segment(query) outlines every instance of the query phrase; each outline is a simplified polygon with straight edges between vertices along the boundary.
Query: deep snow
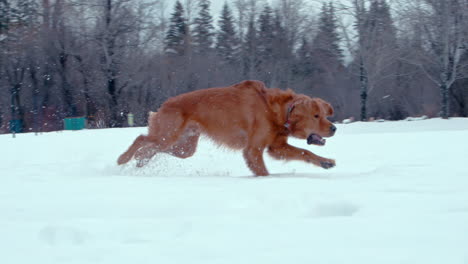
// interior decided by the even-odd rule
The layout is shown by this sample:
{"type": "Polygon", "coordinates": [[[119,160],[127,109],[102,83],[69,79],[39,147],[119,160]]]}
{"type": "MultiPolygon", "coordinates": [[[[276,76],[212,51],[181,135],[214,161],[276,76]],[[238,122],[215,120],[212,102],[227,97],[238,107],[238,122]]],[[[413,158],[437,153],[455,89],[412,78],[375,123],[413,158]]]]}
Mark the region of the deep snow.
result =
{"type": "Polygon", "coordinates": [[[455,118],[448,120],[434,119],[410,122],[354,123],[338,126],[338,133],[323,147],[307,146],[304,141],[289,140],[293,144],[337,161],[337,168],[326,170],[302,163],[274,161],[265,154],[268,170],[274,175],[267,177],[254,177],[244,164],[241,153],[228,151],[214,145],[207,139],[202,140],[194,157],[182,161],[167,155],[159,155],[144,169],[136,169],[133,164],[123,167],[115,166],[116,159],[145,128],[106,129],[44,133],[40,135],[20,134],[14,139],[9,135],[0,135],[0,264],[31,263],[261,263],[389,263],[428,264],[453,263],[468,264],[468,119],[455,118]]]}

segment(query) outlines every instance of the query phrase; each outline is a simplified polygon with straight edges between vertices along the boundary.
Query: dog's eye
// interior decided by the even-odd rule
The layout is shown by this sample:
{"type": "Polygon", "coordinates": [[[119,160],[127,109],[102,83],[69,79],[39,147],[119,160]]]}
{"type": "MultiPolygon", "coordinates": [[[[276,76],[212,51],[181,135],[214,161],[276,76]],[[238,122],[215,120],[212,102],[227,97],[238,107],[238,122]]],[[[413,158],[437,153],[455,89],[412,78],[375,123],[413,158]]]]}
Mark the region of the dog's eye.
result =
{"type": "Polygon", "coordinates": [[[313,116],[316,118],[319,118],[319,115],[318,114],[313,116]]]}

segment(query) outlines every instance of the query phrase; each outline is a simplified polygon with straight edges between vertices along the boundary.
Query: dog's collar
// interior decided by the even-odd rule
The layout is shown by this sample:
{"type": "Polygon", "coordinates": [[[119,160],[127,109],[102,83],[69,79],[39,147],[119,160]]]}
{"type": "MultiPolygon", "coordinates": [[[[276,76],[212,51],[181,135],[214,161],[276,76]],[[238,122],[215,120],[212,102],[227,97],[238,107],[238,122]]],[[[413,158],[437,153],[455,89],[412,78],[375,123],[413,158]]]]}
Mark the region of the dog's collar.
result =
{"type": "Polygon", "coordinates": [[[292,102],[288,107],[286,116],[286,120],[284,124],[284,127],[288,129],[289,131],[291,126],[291,121],[289,120],[291,112],[292,112],[295,106],[295,102],[292,102]]]}

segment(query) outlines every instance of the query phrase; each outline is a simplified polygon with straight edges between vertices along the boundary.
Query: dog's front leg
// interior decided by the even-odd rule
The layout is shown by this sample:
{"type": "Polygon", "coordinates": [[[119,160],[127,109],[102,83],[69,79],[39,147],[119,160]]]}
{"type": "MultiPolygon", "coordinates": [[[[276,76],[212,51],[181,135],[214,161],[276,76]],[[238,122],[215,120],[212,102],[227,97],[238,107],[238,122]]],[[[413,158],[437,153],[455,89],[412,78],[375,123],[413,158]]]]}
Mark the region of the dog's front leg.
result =
{"type": "Polygon", "coordinates": [[[336,165],[335,160],[322,157],[315,154],[307,150],[303,149],[297,148],[286,143],[283,144],[270,146],[268,149],[268,153],[273,157],[277,159],[284,160],[301,160],[306,162],[311,163],[317,166],[327,169],[334,167],[336,165]]]}
{"type": "Polygon", "coordinates": [[[266,176],[269,174],[267,169],[266,168],[263,158],[263,154],[264,148],[258,147],[248,147],[244,149],[243,154],[245,160],[247,164],[247,165],[256,176],[266,176]]]}

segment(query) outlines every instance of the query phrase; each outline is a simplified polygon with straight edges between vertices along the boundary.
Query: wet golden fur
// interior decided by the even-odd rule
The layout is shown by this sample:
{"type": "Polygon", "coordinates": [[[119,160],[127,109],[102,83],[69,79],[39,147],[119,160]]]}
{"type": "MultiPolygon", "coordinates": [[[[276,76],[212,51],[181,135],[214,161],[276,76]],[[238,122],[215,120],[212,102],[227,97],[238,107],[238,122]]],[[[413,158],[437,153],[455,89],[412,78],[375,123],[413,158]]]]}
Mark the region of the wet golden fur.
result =
{"type": "Polygon", "coordinates": [[[118,164],[125,164],[133,157],[138,161],[137,166],[144,166],[157,152],[165,152],[180,158],[187,158],[193,155],[196,149],[200,134],[205,134],[218,143],[233,149],[243,150],[243,155],[247,165],[255,175],[263,176],[269,174],[264,163],[263,154],[265,149],[274,158],[286,160],[301,160],[321,167],[328,168],[335,166],[335,161],[318,156],[307,150],[294,147],[287,143],[288,135],[305,140],[312,133],[325,137],[333,136],[334,132],[330,128],[335,126],[326,118],[334,113],[330,104],[318,98],[311,98],[305,95],[295,93],[291,90],[269,89],[262,82],[256,81],[245,81],[228,87],[203,89],[179,95],[169,99],[162,105],[158,111],[150,114],[148,135],[140,135],[133,143],[126,152],[119,157],[118,164]],[[290,124],[289,128],[284,126],[288,119],[290,124]],[[293,110],[288,114],[288,108],[293,110]]]}

